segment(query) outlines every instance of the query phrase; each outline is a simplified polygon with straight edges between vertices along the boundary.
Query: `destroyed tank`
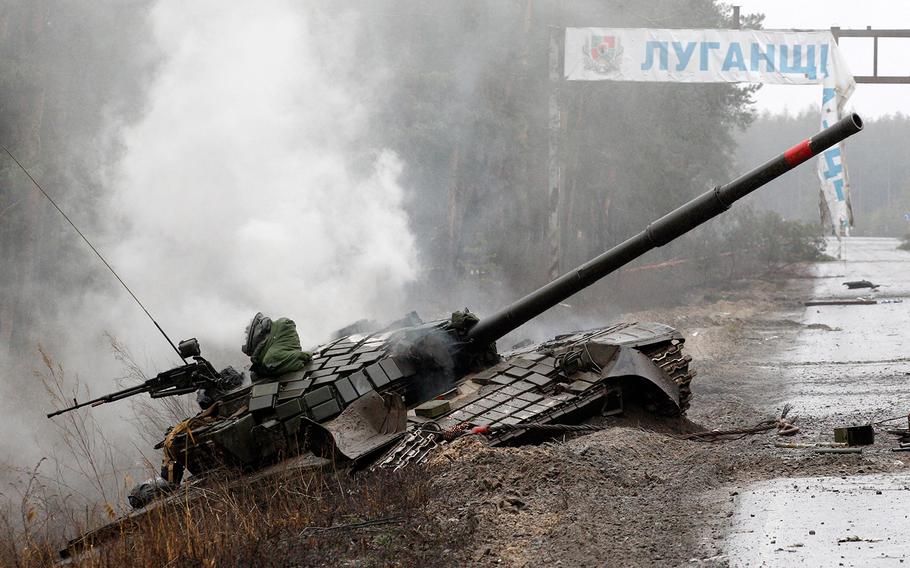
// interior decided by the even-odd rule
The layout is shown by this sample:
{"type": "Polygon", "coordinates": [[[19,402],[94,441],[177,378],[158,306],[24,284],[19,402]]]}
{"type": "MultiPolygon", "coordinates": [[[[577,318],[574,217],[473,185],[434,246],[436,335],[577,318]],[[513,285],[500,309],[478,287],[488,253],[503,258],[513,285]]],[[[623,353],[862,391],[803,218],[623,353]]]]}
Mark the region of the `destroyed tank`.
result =
{"type": "Polygon", "coordinates": [[[499,354],[495,342],[543,312],[656,247],[660,247],[728,209],[737,200],[863,128],[860,116],[851,115],[730,183],[712,189],[648,225],[643,231],[492,315],[479,319],[466,310],[442,321],[422,322],[415,315],[381,332],[346,335],[312,350],[313,358],[303,370],[252,384],[224,395],[215,409],[174,428],[160,446],[197,478],[217,468],[251,471],[295,457],[316,455],[337,461],[395,467],[420,459],[448,433],[472,429],[486,434],[492,444],[517,443],[545,424],[576,424],[593,415],[620,411],[632,399],[661,414],[684,414],[691,400],[691,358],[683,352],[684,339],[678,331],[661,323],[627,322],[558,336],[550,341],[499,354]]]}
{"type": "MultiPolygon", "coordinates": [[[[312,350],[313,358],[304,369],[220,394],[218,403],[170,429],[159,445],[173,464],[193,475],[186,490],[202,489],[213,472],[258,472],[239,481],[248,485],[280,468],[313,467],[330,463],[395,468],[424,460],[434,447],[466,431],[485,435],[491,444],[513,444],[540,438],[555,429],[571,427],[593,416],[620,412],[630,400],[661,414],[682,415],[692,399],[690,383],[694,375],[681,333],[661,323],[629,322],[560,335],[551,340],[504,353],[496,352],[496,341],[552,307],[656,247],[660,247],[728,209],[735,201],[862,129],[862,119],[854,113],[730,183],[712,189],[648,225],[643,231],[492,315],[479,319],[466,310],[439,321],[423,322],[414,314],[381,331],[347,334],[312,350]]],[[[191,393],[201,388],[223,387],[227,378],[202,357],[197,341],[187,340],[174,347],[186,364],[163,372],[145,383],[50,413],[49,417],[85,406],[105,403],[147,392],[154,398],[191,393]]],[[[149,510],[147,506],[120,520],[72,539],[61,553],[64,558],[124,532],[127,522],[149,510]]],[[[151,487],[150,496],[173,492],[174,486],[151,487]]],[[[181,492],[171,498],[190,499],[190,493],[181,492]]]]}
{"type": "MultiPolygon", "coordinates": [[[[265,380],[222,394],[216,404],[170,429],[159,446],[171,461],[192,474],[188,489],[203,489],[212,472],[258,472],[237,482],[248,484],[277,471],[330,464],[393,468],[420,462],[438,445],[466,431],[485,435],[491,444],[512,444],[539,439],[555,429],[572,427],[595,415],[618,413],[632,400],[660,414],[684,415],[691,400],[691,358],[683,353],[684,337],[676,330],[660,323],[628,322],[560,335],[546,342],[499,354],[495,342],[555,305],[657,247],[666,244],[730,208],[733,203],[782,174],[862,129],[861,118],[854,113],[726,185],[715,187],[648,225],[644,230],[494,314],[480,319],[465,309],[441,321],[421,322],[415,313],[381,331],[349,333],[312,350],[313,359],[300,371],[265,380]]],[[[50,416],[147,392],[154,398],[191,393],[200,388],[224,385],[224,378],[202,355],[194,338],[175,346],[186,364],[162,373],[140,385],[53,412],[50,416]]],[[[145,507],[120,520],[72,539],[60,555],[64,557],[122,533],[128,522],[150,509],[145,507]]],[[[175,490],[165,485],[150,492],[154,496],[175,490]]],[[[182,491],[172,499],[191,497],[182,491]]]]}

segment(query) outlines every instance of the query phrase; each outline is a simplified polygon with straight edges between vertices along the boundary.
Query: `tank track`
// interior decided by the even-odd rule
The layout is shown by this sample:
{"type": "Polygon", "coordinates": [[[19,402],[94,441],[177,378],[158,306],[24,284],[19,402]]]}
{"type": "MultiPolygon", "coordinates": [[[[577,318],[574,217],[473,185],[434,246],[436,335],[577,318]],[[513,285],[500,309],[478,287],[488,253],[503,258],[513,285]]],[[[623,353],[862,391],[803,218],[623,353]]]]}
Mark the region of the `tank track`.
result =
{"type": "Polygon", "coordinates": [[[654,365],[662,370],[679,388],[679,408],[673,403],[659,404],[656,410],[660,415],[684,415],[689,408],[692,396],[690,383],[697,374],[696,370],[688,368],[692,357],[683,353],[685,339],[673,330],[662,325],[657,326],[673,332],[672,338],[650,342],[648,336],[667,332],[658,330],[651,332],[648,328],[653,328],[655,324],[642,324],[635,322],[622,322],[602,329],[559,336],[535,348],[540,350],[569,351],[576,349],[584,349],[584,345],[591,341],[602,340],[624,344],[634,348],[649,357],[654,365]]]}
{"type": "Polygon", "coordinates": [[[679,415],[684,415],[690,405],[692,394],[690,383],[697,374],[696,370],[688,368],[693,357],[683,354],[684,339],[680,339],[637,348],[643,353],[648,356],[657,367],[661,368],[674,383],[679,387],[680,399],[679,415]]]}
{"type": "MultiPolygon", "coordinates": [[[[689,367],[692,357],[683,353],[683,338],[674,339],[641,346],[635,348],[650,358],[654,365],[662,370],[679,387],[680,399],[679,407],[667,400],[665,405],[659,405],[655,412],[664,415],[684,415],[690,404],[692,394],[690,386],[691,381],[697,372],[689,367]]],[[[414,428],[379,461],[373,468],[383,468],[398,469],[408,464],[423,463],[441,445],[445,444],[445,433],[436,423],[431,426],[414,428]]],[[[511,437],[511,435],[489,437],[489,444],[499,445],[511,437]]],[[[551,422],[552,418],[548,414],[534,417],[534,423],[543,424],[551,422]]],[[[578,406],[583,396],[563,405],[565,407],[578,406]]],[[[602,396],[601,391],[590,391],[589,396],[595,398],[602,396]]],[[[515,431],[520,431],[521,421],[514,425],[515,431]]],[[[551,410],[558,411],[563,407],[555,407],[551,410]]],[[[462,422],[458,427],[469,425],[462,422]]]]}

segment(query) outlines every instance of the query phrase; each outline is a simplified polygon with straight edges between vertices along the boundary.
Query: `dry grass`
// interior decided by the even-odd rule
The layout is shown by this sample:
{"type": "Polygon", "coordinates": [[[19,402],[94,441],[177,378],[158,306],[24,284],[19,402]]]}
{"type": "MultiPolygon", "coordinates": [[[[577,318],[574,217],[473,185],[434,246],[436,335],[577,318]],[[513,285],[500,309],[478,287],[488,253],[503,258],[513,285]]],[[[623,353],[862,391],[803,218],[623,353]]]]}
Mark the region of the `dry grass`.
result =
{"type": "MultiPolygon", "coordinates": [[[[74,550],[73,566],[90,568],[113,567],[316,566],[404,566],[448,564],[445,551],[463,543],[471,527],[445,528],[428,511],[428,503],[440,501],[433,494],[433,481],[424,470],[415,468],[402,472],[351,473],[332,470],[285,470],[267,477],[225,478],[175,495],[141,516],[110,525],[112,530],[97,532],[74,550]]],[[[52,566],[59,561],[58,551],[72,538],[115,520],[133,479],[117,468],[111,444],[89,410],[66,413],[54,422],[61,444],[32,468],[0,471],[3,477],[17,480],[0,490],[0,567],[25,568],[52,566]]],[[[71,398],[88,394],[77,380],[65,377],[63,368],[41,349],[45,368],[37,374],[57,408],[70,404],[71,398]]],[[[141,409],[140,423],[152,427],[180,408],[150,408],[141,409]]],[[[134,381],[142,370],[132,364],[130,354],[112,339],[112,345],[134,381]]]]}
{"type": "MultiPolygon", "coordinates": [[[[440,530],[438,523],[425,510],[434,486],[424,470],[413,468],[409,471],[393,473],[381,472],[352,476],[342,472],[310,471],[285,472],[254,484],[223,480],[191,499],[185,494],[174,497],[143,516],[116,526],[110,535],[98,535],[83,554],[77,556],[74,565],[88,568],[122,566],[151,567],[174,566],[313,566],[330,565],[387,566],[445,565],[443,551],[464,538],[467,531],[440,530]]],[[[60,541],[45,531],[47,523],[36,515],[23,510],[22,530],[17,530],[9,517],[0,518],[0,565],[27,568],[53,565],[60,541]]]]}

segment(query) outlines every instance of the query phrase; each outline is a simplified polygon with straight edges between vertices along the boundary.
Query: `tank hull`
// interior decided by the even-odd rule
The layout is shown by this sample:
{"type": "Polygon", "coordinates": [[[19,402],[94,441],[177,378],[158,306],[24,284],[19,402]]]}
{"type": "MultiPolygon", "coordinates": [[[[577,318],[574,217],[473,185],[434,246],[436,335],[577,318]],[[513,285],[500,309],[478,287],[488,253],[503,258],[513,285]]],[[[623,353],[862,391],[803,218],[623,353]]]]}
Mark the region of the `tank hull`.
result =
{"type": "Polygon", "coordinates": [[[561,335],[549,341],[502,354],[492,366],[464,374],[450,354],[457,349],[444,321],[381,334],[345,337],[315,350],[313,362],[303,371],[261,382],[232,394],[223,401],[218,412],[167,443],[167,451],[195,476],[226,466],[251,471],[304,452],[357,462],[368,462],[410,430],[428,425],[443,431],[478,426],[508,426],[513,429],[490,438],[497,444],[521,439],[520,424],[576,424],[595,414],[621,412],[626,403],[634,402],[662,415],[684,414],[691,396],[689,358],[682,354],[683,338],[675,329],[656,323],[622,323],[607,327],[561,335]],[[438,400],[433,416],[428,416],[425,403],[438,400]]]}

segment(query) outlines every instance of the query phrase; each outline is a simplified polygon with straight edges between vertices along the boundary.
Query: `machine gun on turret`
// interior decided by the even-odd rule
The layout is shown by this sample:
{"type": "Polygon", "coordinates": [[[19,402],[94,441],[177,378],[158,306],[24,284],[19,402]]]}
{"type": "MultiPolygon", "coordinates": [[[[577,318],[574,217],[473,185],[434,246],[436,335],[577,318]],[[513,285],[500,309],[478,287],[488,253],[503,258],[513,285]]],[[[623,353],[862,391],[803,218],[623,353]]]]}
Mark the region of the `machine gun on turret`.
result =
{"type": "Polygon", "coordinates": [[[182,358],[192,358],[192,362],[164,371],[140,384],[83,402],[77,402],[74,398],[72,406],[47,414],[48,419],[85,406],[95,407],[103,404],[120,400],[144,393],[148,393],[153,398],[161,398],[191,393],[201,389],[220,386],[222,377],[207,360],[202,357],[198,341],[194,338],[179,342],[178,350],[182,358]]]}

